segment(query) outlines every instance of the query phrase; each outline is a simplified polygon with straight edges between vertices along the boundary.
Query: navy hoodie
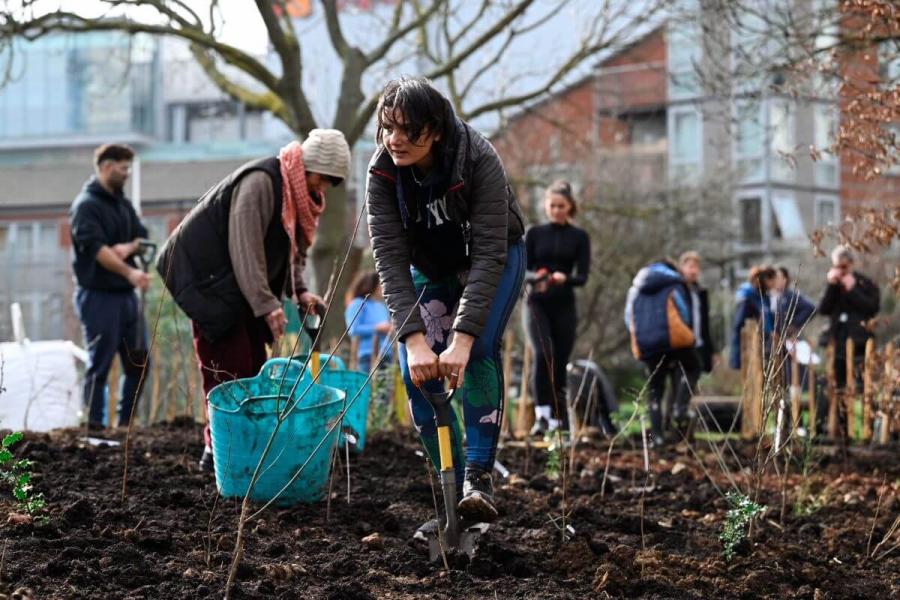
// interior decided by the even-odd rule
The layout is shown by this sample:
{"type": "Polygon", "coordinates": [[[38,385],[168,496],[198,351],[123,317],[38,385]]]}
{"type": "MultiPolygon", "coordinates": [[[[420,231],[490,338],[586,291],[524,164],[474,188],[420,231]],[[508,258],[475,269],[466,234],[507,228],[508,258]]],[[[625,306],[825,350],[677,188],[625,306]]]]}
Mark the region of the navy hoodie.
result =
{"type": "MultiPolygon", "coordinates": [[[[74,253],[73,268],[78,285],[82,288],[104,291],[129,291],[134,288],[125,278],[104,268],[96,259],[97,254],[102,246],[108,246],[131,241],[136,238],[146,238],[149,232],[140,221],[130,201],[121,193],[114,195],[107,191],[93,176],[74,200],[70,210],[70,223],[74,253]]],[[[131,257],[126,262],[136,268],[135,259],[131,257]]]]}

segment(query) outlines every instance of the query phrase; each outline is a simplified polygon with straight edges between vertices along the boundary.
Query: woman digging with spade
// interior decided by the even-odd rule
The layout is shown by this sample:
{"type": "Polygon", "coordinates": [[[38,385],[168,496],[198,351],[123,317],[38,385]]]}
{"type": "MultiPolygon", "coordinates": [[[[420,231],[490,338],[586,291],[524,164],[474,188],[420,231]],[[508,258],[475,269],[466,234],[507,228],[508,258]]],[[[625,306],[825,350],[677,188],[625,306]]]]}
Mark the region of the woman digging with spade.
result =
{"type": "MultiPolygon", "coordinates": [[[[435,393],[443,391],[444,381],[461,392],[467,446],[463,457],[461,428],[454,415],[451,425],[456,480],[464,482],[458,513],[467,523],[492,522],[496,517],[491,476],[502,421],[504,386],[500,352],[502,336],[521,289],[525,265],[522,216],[496,151],[483,136],[455,116],[449,101],[424,78],[402,78],[386,84],[377,107],[377,150],[370,162],[367,189],[368,223],[376,267],[382,283],[384,296],[400,340],[400,363],[409,398],[412,417],[432,463],[438,464],[438,443],[433,410],[419,388],[435,393]]],[[[433,520],[419,529],[425,531],[437,523],[433,520]]]]}

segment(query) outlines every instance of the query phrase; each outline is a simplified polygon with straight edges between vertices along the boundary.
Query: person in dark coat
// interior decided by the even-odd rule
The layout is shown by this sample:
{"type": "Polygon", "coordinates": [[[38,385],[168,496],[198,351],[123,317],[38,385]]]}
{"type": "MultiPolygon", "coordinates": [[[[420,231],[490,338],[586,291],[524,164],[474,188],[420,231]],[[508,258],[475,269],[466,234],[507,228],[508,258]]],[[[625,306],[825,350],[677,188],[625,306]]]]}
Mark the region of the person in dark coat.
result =
{"type": "Polygon", "coordinates": [[[133,405],[141,394],[142,371],[148,366],[146,350],[146,333],[139,314],[139,303],[134,290],[146,290],[150,283],[149,275],[137,268],[134,256],[139,252],[140,242],[148,233],[128,198],[124,194],[124,186],[128,178],[134,153],[130,146],[107,144],[96,149],[94,157],[95,173],[75,199],[69,212],[74,254],[73,268],[77,285],[75,293],[75,309],[81,321],[88,355],[83,394],[84,402],[88,409],[87,425],[89,430],[103,430],[107,379],[115,355],[119,354],[124,373],[121,380],[117,414],[119,427],[128,425],[133,405]]]}
{"type": "MultiPolygon", "coordinates": [[[[852,339],[855,346],[856,373],[861,373],[864,360],[864,350],[866,342],[873,336],[871,322],[880,310],[880,291],[877,285],[868,277],[854,270],[854,255],[848,247],[842,245],[836,247],[831,254],[832,266],[826,276],[827,286],[818,307],[818,312],[830,319],[829,329],[822,340],[826,346],[831,342],[835,343],[834,362],[834,373],[838,390],[843,390],[847,385],[846,364],[846,347],[848,339],[852,339]]],[[[839,418],[844,422],[846,417],[841,409],[839,418]]],[[[845,432],[847,427],[842,427],[841,431],[845,432]]],[[[843,402],[838,405],[843,409],[843,402]]]]}
{"type": "MultiPolygon", "coordinates": [[[[294,141],[282,148],[279,155],[256,160],[242,166],[211,188],[172,233],[161,252],[156,267],[176,303],[192,321],[194,344],[200,368],[205,396],[220,382],[255,376],[268,358],[267,348],[284,334],[287,322],[283,302],[286,296],[295,301],[302,315],[323,300],[308,289],[302,276],[308,248],[312,245],[329,188],[347,179],[350,171],[350,150],[342,132],[331,129],[313,129],[302,143],[294,141]]],[[[205,449],[199,463],[200,471],[211,471],[214,466],[213,442],[208,424],[204,430],[205,449]]]]}
{"type": "Polygon", "coordinates": [[[438,465],[438,443],[433,411],[419,387],[438,393],[444,389],[443,379],[448,379],[451,388],[461,388],[467,447],[463,458],[461,430],[455,417],[451,426],[456,479],[464,482],[458,513],[471,522],[489,522],[496,518],[491,477],[503,415],[504,382],[501,355],[502,338],[523,283],[525,264],[523,219],[497,152],[483,136],[456,116],[449,101],[424,78],[403,78],[386,84],[376,110],[377,148],[371,160],[367,182],[368,223],[375,263],[394,327],[400,339],[400,363],[415,424],[432,462],[438,465]]]}
{"type": "Polygon", "coordinates": [[[531,227],[525,235],[527,271],[537,275],[537,282],[531,286],[527,298],[527,329],[533,351],[532,392],[535,403],[535,423],[530,435],[541,436],[556,430],[564,418],[566,406],[566,369],[575,343],[577,323],[575,288],[586,284],[590,266],[590,240],[586,231],[572,224],[578,208],[571,186],[567,181],[559,180],[550,185],[545,192],[544,208],[548,219],[547,223],[531,227]]]}

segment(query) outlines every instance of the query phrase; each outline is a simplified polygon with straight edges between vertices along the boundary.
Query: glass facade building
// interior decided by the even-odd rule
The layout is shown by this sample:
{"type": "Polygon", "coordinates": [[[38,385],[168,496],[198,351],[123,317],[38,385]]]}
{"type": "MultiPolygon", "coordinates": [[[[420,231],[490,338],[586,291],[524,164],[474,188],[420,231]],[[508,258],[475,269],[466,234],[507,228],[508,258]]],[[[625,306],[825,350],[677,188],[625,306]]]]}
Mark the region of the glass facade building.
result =
{"type": "Polygon", "coordinates": [[[7,145],[20,140],[77,136],[92,136],[133,134],[152,135],[155,131],[158,54],[157,43],[151,38],[104,32],[73,36],[51,36],[31,42],[18,42],[0,56],[3,66],[8,68],[10,79],[0,91],[0,139],[7,145]]]}

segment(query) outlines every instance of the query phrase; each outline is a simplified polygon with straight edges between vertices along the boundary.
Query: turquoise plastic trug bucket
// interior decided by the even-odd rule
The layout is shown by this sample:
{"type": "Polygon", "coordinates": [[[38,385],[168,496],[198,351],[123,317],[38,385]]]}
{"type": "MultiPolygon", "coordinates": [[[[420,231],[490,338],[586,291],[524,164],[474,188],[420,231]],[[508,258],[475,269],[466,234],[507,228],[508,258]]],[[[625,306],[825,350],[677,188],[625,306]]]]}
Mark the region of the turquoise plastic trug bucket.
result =
{"type": "Polygon", "coordinates": [[[215,387],[209,394],[209,414],[217,489],[223,497],[244,497],[267,443],[277,423],[277,416],[289,402],[300,401],[278,429],[258,480],[250,493],[251,500],[270,501],[306,463],[301,473],[275,501],[280,505],[319,501],[324,497],[328,481],[332,451],[338,439],[339,427],[325,434],[340,416],[345,400],[345,392],[320,384],[312,384],[296,362],[285,359],[272,359],[264,365],[258,376],[226,382],[215,387]]]}
{"type": "Polygon", "coordinates": [[[368,411],[371,393],[371,386],[367,381],[367,375],[360,372],[347,370],[332,370],[326,369],[321,372],[318,382],[322,384],[345,392],[348,403],[354,401],[345,414],[342,425],[342,433],[339,443],[343,445],[345,432],[350,434],[357,440],[352,447],[358,452],[362,452],[365,446],[368,411]]]}
{"type": "MultiPolygon", "coordinates": [[[[343,445],[345,441],[345,432],[351,434],[356,441],[352,446],[356,452],[362,452],[365,446],[368,414],[371,394],[371,385],[366,374],[358,371],[347,370],[341,358],[324,353],[320,353],[320,363],[322,370],[318,379],[318,383],[341,390],[345,392],[348,403],[353,402],[347,411],[343,420],[341,437],[338,443],[343,445]]],[[[306,361],[306,355],[301,355],[294,358],[294,362],[303,365],[306,361]]]]}

